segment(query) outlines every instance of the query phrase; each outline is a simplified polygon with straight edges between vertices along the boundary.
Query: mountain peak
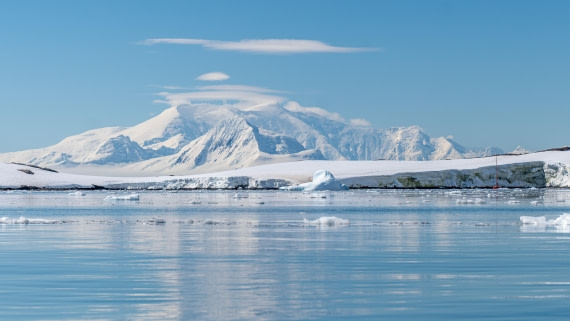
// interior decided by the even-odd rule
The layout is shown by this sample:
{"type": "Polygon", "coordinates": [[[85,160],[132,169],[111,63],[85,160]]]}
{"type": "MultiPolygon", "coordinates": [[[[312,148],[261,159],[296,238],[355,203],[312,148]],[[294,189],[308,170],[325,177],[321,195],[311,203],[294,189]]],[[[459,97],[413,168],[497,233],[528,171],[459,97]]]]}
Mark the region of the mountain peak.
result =
{"type": "Polygon", "coordinates": [[[85,162],[96,164],[119,163],[127,163],[136,162],[152,158],[152,157],[157,156],[151,151],[145,150],[139,145],[128,137],[123,135],[118,135],[118,136],[110,138],[99,145],[97,149],[87,157],[84,161],[85,162]]]}
{"type": "Polygon", "coordinates": [[[465,148],[450,138],[431,138],[418,126],[379,129],[352,125],[337,114],[318,108],[307,108],[294,103],[255,104],[244,106],[244,102],[224,104],[203,103],[174,105],[146,121],[129,128],[102,128],[66,138],[56,145],[41,149],[0,155],[0,161],[31,163],[41,166],[50,166],[61,170],[79,173],[83,165],[98,164],[102,172],[105,166],[121,165],[121,169],[136,171],[147,170],[156,174],[171,173],[174,168],[180,174],[217,169],[222,170],[264,163],[305,159],[356,160],[390,159],[395,160],[425,160],[472,157],[486,155],[490,149],[472,150],[465,148]]]}
{"type": "Polygon", "coordinates": [[[223,165],[232,168],[242,167],[253,163],[265,154],[293,154],[305,151],[305,148],[298,142],[292,138],[281,135],[271,135],[267,133],[260,133],[260,129],[251,124],[244,118],[234,114],[233,116],[221,121],[214,127],[205,134],[181,150],[171,162],[171,166],[188,166],[192,168],[209,164],[219,166],[223,165]]]}

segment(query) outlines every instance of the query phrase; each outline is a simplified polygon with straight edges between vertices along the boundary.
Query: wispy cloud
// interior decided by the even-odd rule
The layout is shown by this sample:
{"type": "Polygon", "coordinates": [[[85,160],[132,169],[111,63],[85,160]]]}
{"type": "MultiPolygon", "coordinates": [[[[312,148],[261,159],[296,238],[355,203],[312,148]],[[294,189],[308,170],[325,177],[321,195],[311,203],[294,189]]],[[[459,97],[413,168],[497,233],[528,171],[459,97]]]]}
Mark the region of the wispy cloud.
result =
{"type": "Polygon", "coordinates": [[[344,118],[339,114],[334,112],[330,112],[322,108],[318,107],[306,107],[302,106],[296,102],[290,101],[283,107],[292,112],[311,113],[334,120],[342,122],[345,122],[344,118]]]}
{"type": "Polygon", "coordinates": [[[380,49],[374,48],[344,47],[329,45],[320,41],[314,40],[284,39],[246,39],[238,41],[225,41],[198,39],[178,38],[154,38],[144,40],[139,44],[148,45],[167,44],[190,45],[198,45],[208,49],[268,54],[290,54],[313,53],[349,53],[371,51],[377,51],[380,49]]]}
{"type": "Polygon", "coordinates": [[[371,126],[369,122],[363,119],[352,119],[347,121],[339,114],[335,112],[331,112],[319,107],[305,107],[294,101],[291,101],[282,95],[287,92],[262,87],[243,85],[231,85],[212,85],[195,87],[187,92],[170,92],[164,91],[156,94],[162,98],[153,101],[156,103],[167,104],[171,106],[182,105],[199,105],[215,107],[221,105],[238,110],[249,110],[263,108],[267,106],[282,106],[279,107],[294,113],[312,113],[333,120],[361,127],[366,127],[371,126]]]}
{"type": "Polygon", "coordinates": [[[350,119],[350,121],[349,121],[351,125],[359,127],[371,127],[371,123],[368,120],[359,118],[354,118],[356,119],[350,119]]]}
{"type": "Polygon", "coordinates": [[[197,77],[196,80],[207,81],[222,81],[226,80],[230,78],[230,76],[222,72],[212,72],[204,74],[203,74],[197,77]]]}
{"type": "Polygon", "coordinates": [[[286,98],[277,95],[273,95],[276,91],[259,87],[232,85],[226,85],[224,86],[209,86],[197,87],[198,91],[176,93],[168,92],[162,92],[157,94],[164,99],[153,101],[157,103],[166,103],[172,106],[183,104],[193,104],[206,102],[227,104],[230,103],[236,108],[248,108],[254,106],[276,104],[286,101],[286,98]]]}
{"type": "Polygon", "coordinates": [[[236,91],[245,92],[266,93],[281,94],[286,92],[283,91],[271,89],[256,86],[242,85],[209,85],[207,86],[200,86],[195,88],[201,91],[236,91]]]}

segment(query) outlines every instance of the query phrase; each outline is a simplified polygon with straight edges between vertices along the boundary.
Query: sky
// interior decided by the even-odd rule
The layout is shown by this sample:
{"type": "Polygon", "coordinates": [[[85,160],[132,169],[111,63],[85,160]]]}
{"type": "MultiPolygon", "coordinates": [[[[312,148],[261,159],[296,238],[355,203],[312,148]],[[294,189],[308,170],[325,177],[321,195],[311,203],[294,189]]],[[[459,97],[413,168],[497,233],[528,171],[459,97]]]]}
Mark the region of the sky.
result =
{"type": "Polygon", "coordinates": [[[345,119],[379,128],[419,125],[430,137],[451,136],[463,146],[474,148],[496,146],[508,151],[520,146],[532,151],[570,145],[570,1],[442,1],[336,1],[332,0],[218,1],[106,1],[62,1],[2,0],[0,6],[0,153],[51,146],[66,137],[92,129],[113,126],[132,126],[160,113],[184,93],[196,98],[223,87],[238,96],[227,99],[239,99],[245,94],[277,97],[283,103],[292,101],[306,107],[320,107],[345,119]]]}

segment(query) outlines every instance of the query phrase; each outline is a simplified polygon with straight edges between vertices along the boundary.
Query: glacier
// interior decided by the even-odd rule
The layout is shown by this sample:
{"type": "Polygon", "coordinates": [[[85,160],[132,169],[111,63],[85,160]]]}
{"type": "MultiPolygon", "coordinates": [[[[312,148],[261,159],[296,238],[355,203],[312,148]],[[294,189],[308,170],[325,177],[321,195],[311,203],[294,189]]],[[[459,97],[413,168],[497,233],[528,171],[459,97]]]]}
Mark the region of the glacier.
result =
{"type": "Polygon", "coordinates": [[[308,160],[269,164],[217,172],[190,175],[133,177],[80,175],[56,171],[41,167],[14,163],[0,163],[0,189],[95,189],[99,188],[135,190],[182,189],[274,189],[290,186],[314,186],[333,177],[335,184],[343,184],[351,188],[492,188],[495,184],[495,173],[497,173],[500,187],[543,188],[570,188],[570,150],[540,152],[521,155],[507,155],[467,159],[423,161],[348,161],[308,160]]]}

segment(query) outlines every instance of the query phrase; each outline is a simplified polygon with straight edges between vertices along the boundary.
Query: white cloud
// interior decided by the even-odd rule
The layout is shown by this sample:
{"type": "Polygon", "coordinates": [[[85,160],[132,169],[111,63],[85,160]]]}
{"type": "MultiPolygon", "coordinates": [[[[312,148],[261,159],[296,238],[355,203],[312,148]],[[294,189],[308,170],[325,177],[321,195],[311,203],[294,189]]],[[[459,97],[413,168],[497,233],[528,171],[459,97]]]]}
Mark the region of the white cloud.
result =
{"type": "MultiPolygon", "coordinates": [[[[231,89],[231,87],[226,89],[220,88],[211,88],[207,90],[179,93],[162,92],[157,94],[164,98],[161,100],[155,100],[155,102],[166,102],[171,106],[183,104],[192,104],[204,102],[220,102],[224,104],[231,103],[236,105],[236,107],[249,107],[257,105],[279,104],[287,100],[283,97],[272,95],[257,91],[240,90],[240,88],[231,89]]],[[[205,86],[208,87],[217,87],[215,86],[205,86]]]]}
{"type": "Polygon", "coordinates": [[[175,38],[155,38],[145,40],[139,43],[146,45],[167,44],[194,45],[199,45],[205,48],[216,50],[236,51],[256,53],[275,54],[321,53],[346,53],[370,51],[379,51],[375,48],[342,47],[329,45],[320,41],[314,40],[284,39],[246,39],[238,41],[223,41],[199,39],[175,38]]]}
{"type": "Polygon", "coordinates": [[[171,106],[181,105],[185,104],[190,105],[208,104],[217,105],[225,105],[240,110],[249,110],[266,106],[275,105],[279,105],[291,112],[306,113],[310,113],[336,121],[344,123],[349,123],[354,126],[367,127],[372,125],[364,119],[352,119],[347,121],[339,114],[335,112],[331,112],[319,107],[305,107],[294,101],[291,101],[280,94],[286,92],[256,86],[238,85],[209,85],[196,87],[192,91],[182,92],[172,92],[164,91],[156,94],[162,98],[153,101],[156,103],[167,104],[171,106]]]}
{"type": "Polygon", "coordinates": [[[371,124],[368,120],[359,118],[355,119],[350,119],[350,124],[354,126],[361,127],[370,127],[371,125],[371,124]]]}
{"type": "Polygon", "coordinates": [[[247,92],[268,93],[285,93],[282,91],[270,89],[261,87],[244,85],[210,85],[206,86],[200,86],[195,88],[203,91],[211,90],[222,91],[243,91],[247,92]]]}
{"type": "Polygon", "coordinates": [[[182,90],[187,89],[187,88],[179,86],[161,86],[165,89],[170,90],[182,90]]]}
{"type": "Polygon", "coordinates": [[[284,108],[292,112],[299,112],[306,113],[308,112],[337,121],[345,122],[344,118],[341,117],[338,113],[330,112],[322,108],[318,107],[305,107],[300,105],[296,102],[291,101],[286,104],[284,108]]]}
{"type": "Polygon", "coordinates": [[[230,78],[230,76],[222,72],[212,72],[204,74],[203,74],[197,77],[196,80],[207,81],[222,81],[226,80],[230,78]]]}

